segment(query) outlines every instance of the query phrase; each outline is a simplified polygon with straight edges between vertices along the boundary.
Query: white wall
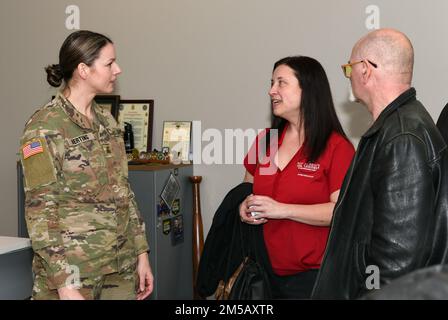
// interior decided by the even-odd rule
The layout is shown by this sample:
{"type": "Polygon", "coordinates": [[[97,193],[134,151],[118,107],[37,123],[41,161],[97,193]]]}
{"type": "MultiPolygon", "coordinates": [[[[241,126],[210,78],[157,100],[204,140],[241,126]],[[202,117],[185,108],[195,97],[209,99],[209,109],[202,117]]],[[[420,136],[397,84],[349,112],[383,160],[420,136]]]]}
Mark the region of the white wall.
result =
{"type": "MultiPolygon", "coordinates": [[[[448,24],[444,16],[448,9],[448,0],[421,1],[351,0],[330,1],[326,0],[133,0],[129,1],[111,0],[38,0],[3,0],[0,4],[1,76],[0,95],[2,103],[0,121],[1,150],[0,167],[0,235],[16,235],[17,217],[15,164],[19,138],[25,122],[36,108],[46,102],[55,91],[46,84],[43,66],[57,62],[58,49],[70,31],[65,28],[65,8],[72,4],[80,6],[81,29],[89,29],[110,35],[116,45],[119,62],[124,72],[119,79],[118,94],[127,99],[155,98],[154,145],[159,148],[162,137],[162,124],[164,120],[202,120],[202,129],[263,128],[269,125],[268,91],[273,62],[285,56],[299,54],[313,56],[321,62],[328,73],[338,113],[345,129],[355,144],[369,125],[371,118],[361,105],[346,103],[347,81],[342,75],[340,65],[348,59],[353,43],[367,31],[365,23],[370,15],[365,12],[367,5],[377,5],[380,10],[380,23],[382,27],[395,27],[407,33],[413,42],[416,51],[415,84],[419,97],[436,120],[448,97],[444,87],[447,82],[448,24]]],[[[228,165],[200,165],[195,167],[195,174],[204,176],[201,186],[202,211],[205,233],[209,228],[214,212],[227,191],[242,180],[244,171],[241,164],[228,165]]]]}

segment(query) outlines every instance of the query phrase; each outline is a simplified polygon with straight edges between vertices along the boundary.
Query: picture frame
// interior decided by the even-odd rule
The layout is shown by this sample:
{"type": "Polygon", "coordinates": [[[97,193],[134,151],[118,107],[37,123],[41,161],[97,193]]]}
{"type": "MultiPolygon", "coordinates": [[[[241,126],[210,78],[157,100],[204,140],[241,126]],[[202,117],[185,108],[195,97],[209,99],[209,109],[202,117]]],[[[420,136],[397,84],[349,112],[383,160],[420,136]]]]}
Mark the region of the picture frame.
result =
{"type": "Polygon", "coordinates": [[[171,154],[173,158],[178,158],[183,162],[189,162],[189,155],[191,148],[192,126],[192,121],[164,121],[163,123],[162,148],[168,147],[171,154]]]}
{"type": "Polygon", "coordinates": [[[140,152],[148,152],[152,151],[152,138],[153,128],[154,106],[154,100],[146,99],[135,99],[133,100],[120,100],[118,110],[117,120],[118,124],[124,128],[124,122],[128,122],[132,125],[134,140],[134,147],[140,152]]]}

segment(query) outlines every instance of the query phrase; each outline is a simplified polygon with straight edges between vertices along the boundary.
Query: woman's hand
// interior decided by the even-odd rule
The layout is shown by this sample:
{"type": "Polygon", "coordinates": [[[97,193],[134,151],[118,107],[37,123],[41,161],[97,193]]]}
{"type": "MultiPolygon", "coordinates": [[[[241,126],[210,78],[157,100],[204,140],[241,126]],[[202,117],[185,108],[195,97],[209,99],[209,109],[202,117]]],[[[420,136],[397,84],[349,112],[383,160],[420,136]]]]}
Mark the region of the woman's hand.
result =
{"type": "Polygon", "coordinates": [[[137,267],[137,271],[139,279],[139,285],[137,295],[137,300],[143,300],[147,298],[151,294],[153,290],[153,282],[154,280],[148,257],[148,253],[144,252],[138,256],[137,267]]]}
{"type": "Polygon", "coordinates": [[[267,219],[263,218],[259,218],[259,216],[258,215],[254,216],[253,217],[251,212],[258,212],[252,208],[250,208],[249,202],[254,196],[255,195],[251,194],[240,204],[239,211],[240,217],[242,222],[250,224],[257,225],[263,224],[267,222],[267,219]]]}
{"type": "Polygon", "coordinates": [[[286,209],[287,205],[276,201],[270,197],[266,196],[256,195],[251,195],[246,198],[247,202],[246,204],[248,208],[246,209],[249,213],[253,212],[257,213],[255,219],[285,219],[289,218],[287,214],[287,210],[286,209]]]}
{"type": "Polygon", "coordinates": [[[245,222],[251,224],[260,224],[265,223],[271,219],[288,219],[293,221],[316,226],[330,226],[333,214],[333,211],[339,195],[340,190],[335,190],[330,196],[330,202],[307,205],[280,203],[267,196],[254,195],[250,195],[241,203],[239,211],[242,222],[245,222]],[[252,212],[256,213],[255,217],[252,216],[252,212]]]}
{"type": "Polygon", "coordinates": [[[85,300],[85,299],[82,295],[78,289],[67,287],[57,289],[60,300],[85,300]]]}

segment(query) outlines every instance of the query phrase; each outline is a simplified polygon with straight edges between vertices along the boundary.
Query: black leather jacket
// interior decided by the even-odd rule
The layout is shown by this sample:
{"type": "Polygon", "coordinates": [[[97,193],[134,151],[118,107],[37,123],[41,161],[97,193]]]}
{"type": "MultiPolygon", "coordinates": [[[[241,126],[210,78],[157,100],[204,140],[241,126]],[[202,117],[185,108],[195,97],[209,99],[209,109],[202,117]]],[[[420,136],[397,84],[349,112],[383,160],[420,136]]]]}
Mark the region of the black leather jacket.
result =
{"type": "Polygon", "coordinates": [[[207,297],[211,295],[216,291],[219,281],[223,280],[227,281],[242,262],[244,257],[248,254],[255,260],[260,263],[268,274],[272,273],[268,255],[264,242],[262,230],[261,226],[255,226],[240,222],[239,206],[244,199],[253,192],[252,183],[241,183],[228,192],[214,215],[213,221],[205,242],[199,265],[196,286],[199,295],[203,297],[207,297]]]}
{"type": "Polygon", "coordinates": [[[354,158],[345,178],[334,212],[331,230],[323,262],[311,297],[321,299],[354,299],[367,292],[366,280],[371,274],[366,272],[366,266],[375,265],[379,268],[381,286],[393,279],[420,268],[435,264],[445,263],[447,259],[448,169],[447,147],[432,119],[423,106],[416,98],[415,88],[410,88],[387,106],[361,140],[354,158]]]}

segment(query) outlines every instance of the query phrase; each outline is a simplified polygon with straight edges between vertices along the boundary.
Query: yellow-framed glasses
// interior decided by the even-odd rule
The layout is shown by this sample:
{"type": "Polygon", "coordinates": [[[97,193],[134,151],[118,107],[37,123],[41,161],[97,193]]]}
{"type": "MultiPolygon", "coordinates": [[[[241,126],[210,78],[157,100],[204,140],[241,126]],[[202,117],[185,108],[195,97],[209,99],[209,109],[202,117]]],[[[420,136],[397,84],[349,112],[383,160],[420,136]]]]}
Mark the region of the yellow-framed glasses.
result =
{"type": "Polygon", "coordinates": [[[351,76],[352,70],[352,66],[356,64],[364,62],[368,62],[370,64],[375,68],[377,68],[377,64],[376,64],[369,60],[362,60],[358,61],[341,65],[341,67],[346,78],[350,78],[351,76]]]}

